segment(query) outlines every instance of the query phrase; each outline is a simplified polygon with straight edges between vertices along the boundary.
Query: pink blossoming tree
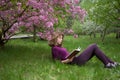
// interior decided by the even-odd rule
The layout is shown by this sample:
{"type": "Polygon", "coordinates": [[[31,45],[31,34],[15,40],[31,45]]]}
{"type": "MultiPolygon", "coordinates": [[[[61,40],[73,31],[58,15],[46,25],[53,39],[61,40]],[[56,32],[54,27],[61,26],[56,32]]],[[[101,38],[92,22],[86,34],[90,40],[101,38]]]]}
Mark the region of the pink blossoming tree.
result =
{"type": "Polygon", "coordinates": [[[85,10],[80,8],[80,6],[75,5],[79,3],[79,0],[27,0],[29,1],[20,0],[19,2],[11,0],[0,0],[0,46],[3,46],[10,38],[12,36],[16,34],[16,32],[18,32],[20,28],[24,26],[25,27],[27,31],[31,31],[36,33],[36,30],[40,29],[42,31],[38,32],[37,32],[40,37],[45,38],[48,40],[51,38],[50,35],[54,30],[54,25],[57,25],[59,21],[59,18],[57,17],[60,17],[64,19],[63,16],[66,17],[69,15],[70,15],[74,18],[79,18],[82,23],[86,14],[85,10]]]}

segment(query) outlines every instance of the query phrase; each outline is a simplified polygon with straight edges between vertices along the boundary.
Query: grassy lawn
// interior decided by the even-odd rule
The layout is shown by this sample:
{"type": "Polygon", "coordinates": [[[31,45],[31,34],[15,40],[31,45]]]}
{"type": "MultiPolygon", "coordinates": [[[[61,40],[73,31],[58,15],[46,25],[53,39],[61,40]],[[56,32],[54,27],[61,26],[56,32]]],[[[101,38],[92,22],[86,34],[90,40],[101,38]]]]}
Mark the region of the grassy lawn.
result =
{"type": "MultiPolygon", "coordinates": [[[[10,40],[6,45],[4,49],[0,50],[0,80],[120,80],[120,66],[119,66],[116,68],[112,69],[108,69],[104,68],[104,65],[95,57],[84,65],[83,66],[71,65],[61,64],[59,61],[53,62],[51,58],[51,54],[50,47],[48,46],[46,41],[39,41],[35,43],[30,39],[17,39],[15,40],[10,40]]],[[[66,36],[64,40],[64,44],[63,46],[67,48],[68,51],[72,51],[75,47],[76,48],[80,46],[82,48],[82,52],[89,44],[93,43],[97,43],[101,50],[103,50],[104,53],[112,59],[116,61],[120,62],[120,40],[118,40],[114,38],[111,36],[107,36],[103,45],[100,40],[100,38],[92,39],[91,39],[87,36],[81,36],[78,38],[76,38],[76,39],[71,36],[66,36]]]]}

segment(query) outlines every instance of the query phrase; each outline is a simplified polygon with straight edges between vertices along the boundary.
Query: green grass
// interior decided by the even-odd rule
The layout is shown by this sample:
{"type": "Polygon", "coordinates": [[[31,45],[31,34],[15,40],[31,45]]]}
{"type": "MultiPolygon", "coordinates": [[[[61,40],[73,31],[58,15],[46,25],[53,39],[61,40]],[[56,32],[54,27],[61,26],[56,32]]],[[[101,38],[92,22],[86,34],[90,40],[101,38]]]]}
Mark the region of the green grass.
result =
{"type": "MultiPolygon", "coordinates": [[[[119,80],[120,78],[120,66],[114,69],[108,69],[104,68],[104,65],[95,57],[84,65],[83,66],[71,65],[62,64],[58,61],[54,62],[51,58],[51,54],[50,47],[48,46],[46,41],[39,41],[35,43],[33,42],[29,39],[17,39],[15,40],[11,40],[6,44],[5,48],[0,50],[0,80],[119,80]]],[[[81,36],[78,38],[74,38],[71,36],[66,36],[64,40],[64,44],[63,46],[67,48],[68,51],[72,51],[73,49],[78,47],[78,46],[82,47],[82,52],[89,44],[93,43],[97,43],[101,50],[103,50],[104,53],[112,59],[116,61],[120,62],[120,40],[118,40],[114,38],[111,36],[107,36],[105,40],[104,44],[102,44],[99,38],[93,39],[91,39],[87,36],[81,36]]]]}

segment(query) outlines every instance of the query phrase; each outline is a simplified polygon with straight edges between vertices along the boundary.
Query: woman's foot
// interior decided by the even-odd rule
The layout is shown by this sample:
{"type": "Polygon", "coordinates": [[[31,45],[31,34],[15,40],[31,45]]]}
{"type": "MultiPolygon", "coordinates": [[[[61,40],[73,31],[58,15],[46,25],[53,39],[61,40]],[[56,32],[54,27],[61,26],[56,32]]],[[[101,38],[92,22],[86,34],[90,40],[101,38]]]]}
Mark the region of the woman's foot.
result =
{"type": "Polygon", "coordinates": [[[120,66],[120,63],[116,62],[112,63],[110,63],[114,66],[120,66]]]}
{"type": "Polygon", "coordinates": [[[117,66],[113,63],[109,63],[105,65],[105,68],[115,68],[117,66]]]}
{"type": "Polygon", "coordinates": [[[109,63],[105,65],[105,68],[115,68],[116,66],[120,66],[120,63],[116,62],[112,63],[109,63]]]}

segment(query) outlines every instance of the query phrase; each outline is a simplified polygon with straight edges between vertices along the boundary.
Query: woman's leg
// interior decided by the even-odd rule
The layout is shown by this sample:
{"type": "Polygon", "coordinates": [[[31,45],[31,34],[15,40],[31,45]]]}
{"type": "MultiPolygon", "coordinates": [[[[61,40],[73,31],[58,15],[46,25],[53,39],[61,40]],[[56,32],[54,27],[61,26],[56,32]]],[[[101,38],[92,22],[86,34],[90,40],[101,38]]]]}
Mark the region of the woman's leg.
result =
{"type": "Polygon", "coordinates": [[[91,44],[93,45],[88,46],[88,48],[81,53],[77,58],[76,56],[74,60],[73,58],[73,62],[81,65],[82,64],[86,63],[88,61],[95,55],[99,60],[103,62],[104,66],[105,65],[109,63],[110,63],[114,62],[112,61],[107,57],[105,55],[97,46],[96,44],[91,44]]]}
{"type": "Polygon", "coordinates": [[[105,55],[106,59],[111,63],[114,63],[114,61],[113,61],[105,55]]]}

